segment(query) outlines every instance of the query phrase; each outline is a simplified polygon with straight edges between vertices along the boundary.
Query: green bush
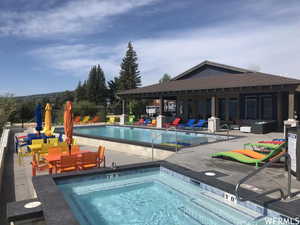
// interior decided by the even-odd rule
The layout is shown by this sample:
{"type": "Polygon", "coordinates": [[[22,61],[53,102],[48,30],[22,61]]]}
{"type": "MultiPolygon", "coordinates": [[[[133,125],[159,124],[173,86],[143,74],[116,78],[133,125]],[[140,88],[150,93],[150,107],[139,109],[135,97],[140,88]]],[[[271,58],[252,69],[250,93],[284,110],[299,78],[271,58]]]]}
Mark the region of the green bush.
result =
{"type": "Polygon", "coordinates": [[[12,96],[13,95],[8,94],[4,96],[0,96],[0,134],[2,131],[2,129],[5,124],[8,120],[10,115],[13,111],[15,111],[16,106],[15,101],[12,96]]]}

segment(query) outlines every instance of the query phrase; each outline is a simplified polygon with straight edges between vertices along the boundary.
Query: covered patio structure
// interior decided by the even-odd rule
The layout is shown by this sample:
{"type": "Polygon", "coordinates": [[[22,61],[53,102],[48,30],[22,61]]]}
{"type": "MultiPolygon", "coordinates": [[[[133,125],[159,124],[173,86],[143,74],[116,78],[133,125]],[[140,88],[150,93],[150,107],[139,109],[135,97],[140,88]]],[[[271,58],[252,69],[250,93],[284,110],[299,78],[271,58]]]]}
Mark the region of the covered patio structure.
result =
{"type": "Polygon", "coordinates": [[[173,78],[172,80],[161,84],[156,84],[120,92],[118,94],[123,100],[123,114],[126,114],[125,109],[126,100],[131,99],[160,99],[160,105],[159,117],[164,117],[164,100],[176,100],[176,116],[186,120],[192,118],[200,119],[217,118],[226,123],[230,123],[242,125],[252,121],[276,121],[278,128],[282,128],[284,120],[288,120],[293,123],[297,120],[300,106],[299,102],[300,80],[281,76],[263,73],[216,63],[208,61],[204,61],[198,65],[173,78]]]}

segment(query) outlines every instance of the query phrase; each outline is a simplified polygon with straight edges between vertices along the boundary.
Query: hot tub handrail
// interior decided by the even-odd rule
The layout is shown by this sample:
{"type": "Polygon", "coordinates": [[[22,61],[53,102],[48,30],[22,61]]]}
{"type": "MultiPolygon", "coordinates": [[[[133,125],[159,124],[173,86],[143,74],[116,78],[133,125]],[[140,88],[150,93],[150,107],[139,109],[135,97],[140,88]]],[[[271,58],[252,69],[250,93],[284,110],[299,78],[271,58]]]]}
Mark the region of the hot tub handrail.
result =
{"type": "Polygon", "coordinates": [[[280,194],[281,199],[286,199],[291,197],[291,160],[290,156],[288,152],[285,152],[282,156],[281,154],[277,156],[260,168],[257,169],[243,178],[236,184],[235,191],[236,198],[240,201],[250,201],[258,198],[272,193],[279,192],[280,194]],[[276,161],[282,157],[283,156],[287,157],[286,158],[288,173],[288,179],[287,188],[288,192],[286,196],[284,194],[283,190],[280,188],[276,188],[259,194],[244,198],[241,197],[239,191],[240,193],[240,187],[241,185],[264,169],[268,167],[274,163],[276,161]]]}

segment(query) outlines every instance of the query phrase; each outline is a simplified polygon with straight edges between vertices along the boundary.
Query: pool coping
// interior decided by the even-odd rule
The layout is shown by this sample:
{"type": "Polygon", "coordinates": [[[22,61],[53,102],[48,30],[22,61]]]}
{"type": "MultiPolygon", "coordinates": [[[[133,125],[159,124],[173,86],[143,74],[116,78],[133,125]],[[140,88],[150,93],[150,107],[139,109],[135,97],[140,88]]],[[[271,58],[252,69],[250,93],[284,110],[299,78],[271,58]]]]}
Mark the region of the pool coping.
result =
{"type": "MultiPolygon", "coordinates": [[[[104,140],[119,143],[129,144],[133,145],[137,145],[145,147],[152,147],[152,144],[150,143],[136,141],[121,139],[107,137],[101,136],[96,136],[83,134],[79,134],[73,131],[73,136],[75,136],[100,140],[104,140]]],[[[163,128],[147,127],[137,126],[123,125],[119,125],[103,124],[105,125],[87,126],[79,126],[74,128],[89,128],[93,127],[112,126],[127,127],[132,128],[136,128],[154,130],[166,130],[163,128]]],[[[229,135],[231,139],[218,140],[210,142],[197,144],[188,146],[180,147],[177,150],[186,149],[195,147],[203,145],[211,144],[220,142],[233,140],[239,138],[243,138],[243,136],[233,135],[229,135]]],[[[175,152],[177,152],[176,151],[176,147],[169,146],[158,144],[153,144],[153,147],[159,149],[175,152]]],[[[213,133],[211,134],[198,131],[186,130],[177,130],[177,132],[186,133],[192,133],[208,135],[222,136],[226,137],[226,135],[217,134],[213,133]]],[[[63,128],[55,128],[55,133],[64,134],[63,128]]],[[[173,131],[175,130],[171,130],[169,131],[173,131]]]]}
{"type": "MultiPolygon", "coordinates": [[[[78,171],[60,174],[36,176],[32,178],[33,184],[37,194],[38,199],[42,202],[43,215],[48,225],[56,225],[64,221],[64,224],[73,225],[79,225],[79,224],[72,212],[62,193],[55,182],[55,180],[70,178],[86,175],[90,175],[120,172],[129,170],[162,167],[186,176],[194,180],[219,189],[223,191],[234,195],[235,185],[223,181],[216,178],[207,176],[202,172],[197,172],[181,166],[165,161],[156,161],[152,162],[149,162],[120,166],[114,169],[110,168],[98,168],[85,171],[78,171]]],[[[268,197],[264,196],[252,202],[263,207],[267,207],[267,208],[289,217],[299,219],[300,213],[300,199],[288,202],[276,201],[268,197]]],[[[255,192],[241,188],[241,196],[255,195],[255,192]]]]}

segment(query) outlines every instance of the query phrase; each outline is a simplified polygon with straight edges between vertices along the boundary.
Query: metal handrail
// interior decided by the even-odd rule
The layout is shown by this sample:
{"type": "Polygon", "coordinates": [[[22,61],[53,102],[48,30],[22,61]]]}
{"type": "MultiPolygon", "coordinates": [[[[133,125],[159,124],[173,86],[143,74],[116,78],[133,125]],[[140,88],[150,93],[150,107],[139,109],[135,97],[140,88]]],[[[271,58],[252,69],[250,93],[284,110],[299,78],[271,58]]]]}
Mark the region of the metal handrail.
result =
{"type": "Polygon", "coordinates": [[[285,152],[283,155],[279,155],[274,158],[263,166],[254,171],[243,178],[236,184],[235,191],[236,198],[240,201],[250,201],[260,197],[266,195],[277,192],[279,192],[282,200],[283,199],[290,198],[291,196],[291,159],[289,154],[287,153],[289,152],[285,152]],[[239,193],[241,184],[245,183],[245,182],[258,173],[264,169],[271,165],[277,160],[283,156],[287,157],[286,158],[287,165],[288,171],[288,192],[286,196],[284,194],[283,190],[280,188],[276,188],[262,193],[245,198],[242,198],[239,193]]]}
{"type": "Polygon", "coordinates": [[[227,141],[229,140],[230,129],[230,125],[229,124],[225,124],[226,129],[227,141]]]}

